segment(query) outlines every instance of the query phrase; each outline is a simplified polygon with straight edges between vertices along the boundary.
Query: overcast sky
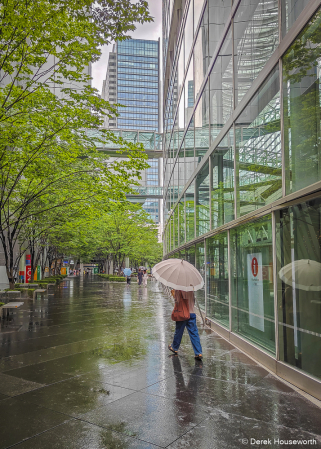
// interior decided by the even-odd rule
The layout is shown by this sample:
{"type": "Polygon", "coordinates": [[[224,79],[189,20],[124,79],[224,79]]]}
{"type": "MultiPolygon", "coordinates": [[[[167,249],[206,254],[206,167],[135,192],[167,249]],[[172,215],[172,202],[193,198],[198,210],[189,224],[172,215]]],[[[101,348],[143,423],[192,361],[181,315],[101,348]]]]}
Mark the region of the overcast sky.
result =
{"type": "MultiPolygon", "coordinates": [[[[143,24],[137,24],[137,28],[131,35],[132,38],[139,39],[143,39],[156,40],[161,37],[162,29],[162,0],[148,0],[150,13],[154,18],[154,22],[143,24]]],[[[92,70],[92,74],[93,78],[92,85],[96,88],[101,92],[103,80],[105,79],[107,67],[109,51],[112,49],[112,46],[105,46],[102,50],[102,54],[100,59],[97,63],[93,64],[92,70]]]]}

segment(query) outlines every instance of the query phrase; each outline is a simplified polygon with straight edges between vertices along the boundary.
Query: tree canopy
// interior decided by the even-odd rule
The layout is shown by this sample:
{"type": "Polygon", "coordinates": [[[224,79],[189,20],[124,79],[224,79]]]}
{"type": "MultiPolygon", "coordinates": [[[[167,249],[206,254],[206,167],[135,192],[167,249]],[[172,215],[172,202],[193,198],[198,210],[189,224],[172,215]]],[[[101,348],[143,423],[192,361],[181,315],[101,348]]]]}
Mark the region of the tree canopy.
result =
{"type": "Polygon", "coordinates": [[[63,214],[68,217],[70,209],[75,217],[113,201],[123,201],[143,169],[148,167],[142,145],[135,145],[118,138],[111,132],[102,128],[104,115],[116,114],[115,107],[100,98],[96,89],[91,87],[90,65],[99,59],[101,52],[100,47],[112,41],[126,38],[137,22],[143,23],[152,20],[149,14],[147,0],[99,0],[94,3],[90,0],[9,0],[0,5],[0,217],[0,238],[4,253],[9,281],[13,283],[19,260],[32,236],[38,238],[48,226],[54,222],[53,228],[57,228],[57,218],[63,214]],[[127,159],[108,161],[107,156],[97,150],[97,146],[103,145],[110,140],[120,147],[120,152],[126,151],[127,159]],[[17,244],[21,249],[16,251],[17,244]]]}

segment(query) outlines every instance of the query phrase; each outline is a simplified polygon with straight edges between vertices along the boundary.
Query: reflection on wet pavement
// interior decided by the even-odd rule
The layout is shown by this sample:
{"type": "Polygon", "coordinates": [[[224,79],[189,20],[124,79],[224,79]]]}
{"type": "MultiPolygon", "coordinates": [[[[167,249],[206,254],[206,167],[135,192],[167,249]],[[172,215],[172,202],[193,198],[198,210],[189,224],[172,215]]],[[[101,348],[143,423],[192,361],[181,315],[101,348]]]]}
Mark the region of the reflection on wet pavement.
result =
{"type": "Polygon", "coordinates": [[[321,409],[284,384],[219,336],[200,327],[201,342],[204,350],[204,362],[195,362],[188,336],[184,335],[179,356],[168,354],[167,345],[172,339],[174,324],[170,319],[172,304],[163,294],[157,283],[150,283],[147,290],[134,284],[130,286],[106,282],[94,277],[90,279],[68,279],[56,287],[55,294],[43,299],[25,301],[24,306],[12,314],[9,322],[2,322],[0,332],[1,355],[0,364],[0,416],[1,428],[0,449],[14,446],[20,449],[51,449],[155,448],[159,447],[204,449],[215,448],[266,447],[251,443],[251,438],[257,440],[271,439],[267,447],[288,447],[276,440],[314,440],[313,447],[321,447],[321,409]]]}

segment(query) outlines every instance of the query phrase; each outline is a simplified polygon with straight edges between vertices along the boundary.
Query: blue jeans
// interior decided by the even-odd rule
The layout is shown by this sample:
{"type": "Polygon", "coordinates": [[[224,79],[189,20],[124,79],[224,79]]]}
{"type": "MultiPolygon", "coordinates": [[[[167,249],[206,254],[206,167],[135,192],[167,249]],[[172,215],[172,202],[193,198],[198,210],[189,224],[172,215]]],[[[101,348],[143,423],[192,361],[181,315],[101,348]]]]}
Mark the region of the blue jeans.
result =
{"type": "Polygon", "coordinates": [[[196,321],[196,316],[195,312],[190,314],[190,319],[185,321],[176,321],[176,328],[172,345],[172,347],[176,352],[179,348],[184,331],[185,327],[187,328],[193,348],[195,355],[202,354],[202,349],[201,345],[197,326],[196,321]]]}

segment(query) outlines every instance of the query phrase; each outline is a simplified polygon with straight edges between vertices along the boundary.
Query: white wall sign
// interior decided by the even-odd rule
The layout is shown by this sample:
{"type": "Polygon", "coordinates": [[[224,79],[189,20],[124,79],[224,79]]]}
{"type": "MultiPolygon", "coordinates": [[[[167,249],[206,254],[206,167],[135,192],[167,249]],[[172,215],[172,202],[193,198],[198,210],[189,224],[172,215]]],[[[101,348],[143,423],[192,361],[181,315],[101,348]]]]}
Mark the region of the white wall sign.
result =
{"type": "Polygon", "coordinates": [[[253,253],[247,255],[248,288],[249,304],[249,325],[264,332],[264,312],[263,289],[262,262],[262,253],[253,253]]]}

